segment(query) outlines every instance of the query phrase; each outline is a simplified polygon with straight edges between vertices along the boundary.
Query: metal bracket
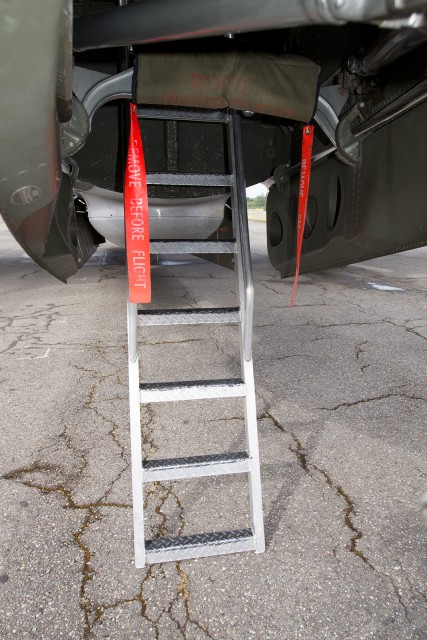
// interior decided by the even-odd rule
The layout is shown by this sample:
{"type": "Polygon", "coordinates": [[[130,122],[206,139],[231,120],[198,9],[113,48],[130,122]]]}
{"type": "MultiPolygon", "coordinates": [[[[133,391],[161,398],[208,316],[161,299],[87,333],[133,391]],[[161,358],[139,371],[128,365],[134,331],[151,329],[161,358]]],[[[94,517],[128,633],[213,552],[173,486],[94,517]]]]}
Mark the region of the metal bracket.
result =
{"type": "Polygon", "coordinates": [[[316,112],[314,118],[316,122],[331,142],[335,144],[335,132],[338,125],[338,117],[334,110],[327,101],[326,99],[319,95],[318,99],[316,112]]]}
{"type": "MultiPolygon", "coordinates": [[[[360,162],[360,142],[365,138],[427,100],[427,78],[417,85],[398,98],[371,118],[365,119],[360,110],[366,105],[362,102],[352,108],[341,120],[337,130],[337,141],[342,145],[338,151],[336,145],[331,143],[312,155],[312,165],[335,152],[341,161],[352,166],[360,162]],[[356,117],[360,117],[364,121],[351,130],[351,125],[356,117]],[[349,145],[353,145],[356,156],[349,156],[349,145]]],[[[283,185],[288,179],[297,174],[300,169],[300,162],[292,166],[280,165],[274,170],[274,180],[279,191],[283,189],[283,185]]]]}
{"type": "Polygon", "coordinates": [[[88,115],[90,126],[93,117],[97,110],[107,102],[118,99],[131,99],[132,95],[132,87],[133,67],[121,73],[103,79],[90,89],[84,98],[83,103],[88,115]]]}
{"type": "Polygon", "coordinates": [[[61,155],[63,159],[71,157],[79,151],[84,145],[89,133],[89,120],[86,110],[80,100],[73,95],[72,104],[72,118],[66,123],[60,125],[61,133],[61,155]]]}
{"type": "Polygon", "coordinates": [[[354,105],[344,117],[340,119],[336,132],[337,157],[345,164],[351,166],[359,164],[361,160],[361,153],[360,140],[357,140],[354,135],[352,129],[352,125],[356,118],[364,119],[362,114],[360,108],[364,106],[363,102],[358,104],[354,105]]]}

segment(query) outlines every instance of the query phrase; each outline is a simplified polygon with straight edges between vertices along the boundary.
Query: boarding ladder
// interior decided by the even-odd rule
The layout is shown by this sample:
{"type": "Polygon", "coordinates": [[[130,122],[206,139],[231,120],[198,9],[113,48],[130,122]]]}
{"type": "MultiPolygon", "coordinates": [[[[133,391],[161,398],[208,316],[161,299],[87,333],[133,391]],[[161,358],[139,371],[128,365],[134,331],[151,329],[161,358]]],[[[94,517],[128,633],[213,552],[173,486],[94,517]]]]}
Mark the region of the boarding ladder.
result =
{"type": "Polygon", "coordinates": [[[235,254],[239,296],[239,308],[200,308],[161,310],[145,310],[130,302],[127,309],[128,326],[130,411],[133,507],[135,558],[136,567],[143,567],[147,564],[248,551],[263,552],[265,548],[254,379],[252,355],[253,287],[242,152],[240,113],[232,110],[223,111],[146,107],[138,109],[138,118],[195,121],[221,122],[226,125],[231,169],[231,174],[214,175],[210,174],[147,173],[147,183],[153,185],[188,185],[229,187],[231,192],[234,240],[209,240],[151,241],[150,254],[235,254]],[[248,474],[251,515],[251,528],[146,540],[144,534],[143,488],[146,483],[242,473],[248,474]],[[246,441],[246,451],[231,453],[143,461],[140,416],[140,404],[223,398],[242,397],[244,402],[246,441]],[[138,326],[154,326],[216,324],[239,324],[242,378],[189,382],[141,383],[139,377],[137,338],[138,326]]]}

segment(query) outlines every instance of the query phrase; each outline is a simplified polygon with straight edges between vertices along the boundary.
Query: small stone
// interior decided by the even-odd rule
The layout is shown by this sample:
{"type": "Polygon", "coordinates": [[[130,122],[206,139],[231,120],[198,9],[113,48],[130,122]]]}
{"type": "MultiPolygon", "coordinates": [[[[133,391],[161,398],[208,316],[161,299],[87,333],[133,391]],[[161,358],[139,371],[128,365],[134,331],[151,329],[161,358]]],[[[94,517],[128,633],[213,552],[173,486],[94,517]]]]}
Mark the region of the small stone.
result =
{"type": "Polygon", "coordinates": [[[5,583],[9,580],[9,576],[6,574],[4,574],[0,576],[0,583],[4,584],[5,583]]]}

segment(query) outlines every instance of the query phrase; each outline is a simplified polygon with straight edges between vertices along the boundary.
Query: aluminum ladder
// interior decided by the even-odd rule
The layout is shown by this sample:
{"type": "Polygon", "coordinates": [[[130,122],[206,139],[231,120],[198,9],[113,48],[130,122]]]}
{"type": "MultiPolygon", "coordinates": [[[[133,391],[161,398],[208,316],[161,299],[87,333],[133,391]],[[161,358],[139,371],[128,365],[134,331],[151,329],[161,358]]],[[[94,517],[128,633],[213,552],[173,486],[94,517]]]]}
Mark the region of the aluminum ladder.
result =
{"type": "Polygon", "coordinates": [[[254,550],[259,553],[265,550],[255,393],[252,354],[253,300],[253,286],[242,153],[240,113],[233,111],[202,111],[190,109],[139,108],[137,117],[173,120],[223,122],[227,127],[231,174],[205,174],[147,173],[147,184],[178,185],[229,186],[231,191],[234,241],[220,241],[151,241],[150,254],[201,254],[234,253],[237,258],[235,266],[238,278],[239,307],[230,308],[162,310],[158,311],[139,309],[136,303],[127,303],[128,330],[131,451],[135,563],[137,568],[149,564],[254,550]],[[145,540],[143,487],[145,483],[242,473],[248,474],[252,528],[149,540],[145,540]],[[243,397],[245,411],[246,451],[242,452],[143,461],[140,416],[140,404],[230,397],[243,397]],[[239,324],[242,375],[240,379],[209,380],[205,381],[140,384],[137,342],[137,326],[214,324],[231,323],[239,324]]]}

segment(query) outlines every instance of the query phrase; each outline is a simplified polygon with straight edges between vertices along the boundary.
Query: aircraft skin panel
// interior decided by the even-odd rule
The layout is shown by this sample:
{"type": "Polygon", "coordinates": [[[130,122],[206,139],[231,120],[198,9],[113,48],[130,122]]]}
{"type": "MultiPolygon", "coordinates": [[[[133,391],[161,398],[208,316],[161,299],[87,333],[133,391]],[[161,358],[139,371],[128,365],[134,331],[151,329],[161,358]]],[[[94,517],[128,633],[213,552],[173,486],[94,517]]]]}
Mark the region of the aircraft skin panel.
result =
{"type": "MultiPolygon", "coordinates": [[[[422,246],[427,244],[427,182],[424,177],[427,164],[427,104],[426,102],[373,134],[362,142],[360,166],[348,167],[333,157],[323,160],[312,168],[308,214],[312,229],[306,231],[301,262],[301,273],[349,264],[422,246]]],[[[270,260],[284,277],[293,275],[295,268],[295,233],[298,175],[279,192],[275,188],[269,196],[268,211],[268,244],[270,260]],[[277,231],[277,215],[282,226],[282,235],[280,241],[277,231]]]]}

